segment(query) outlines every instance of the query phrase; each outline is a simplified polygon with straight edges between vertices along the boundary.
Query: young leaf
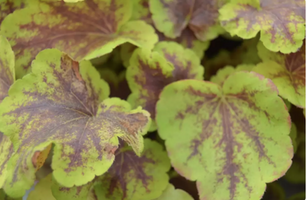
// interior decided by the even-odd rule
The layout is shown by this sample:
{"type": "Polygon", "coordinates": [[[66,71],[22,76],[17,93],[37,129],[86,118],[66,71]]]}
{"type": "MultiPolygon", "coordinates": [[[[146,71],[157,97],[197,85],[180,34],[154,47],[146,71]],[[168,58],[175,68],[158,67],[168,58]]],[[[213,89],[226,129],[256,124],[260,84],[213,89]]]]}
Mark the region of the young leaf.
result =
{"type": "Polygon", "coordinates": [[[219,10],[220,14],[220,20],[223,27],[232,35],[237,35],[245,39],[249,39],[255,37],[260,30],[261,34],[260,39],[263,42],[265,47],[274,52],[280,51],[284,53],[296,52],[302,45],[302,41],[305,37],[305,1],[303,0],[248,0],[233,0],[226,4],[219,10]]]}
{"type": "Polygon", "coordinates": [[[305,141],[301,143],[300,143],[298,147],[297,148],[296,154],[294,155],[293,162],[290,168],[286,173],[284,177],[288,182],[296,184],[304,183],[306,182],[305,178],[306,173],[306,169],[305,165],[306,165],[305,141]]]}
{"type": "Polygon", "coordinates": [[[290,116],[284,103],[278,95],[277,89],[271,81],[253,72],[236,72],[227,78],[222,86],[210,82],[195,80],[184,80],[171,83],[163,89],[156,107],[157,113],[156,120],[159,134],[165,143],[172,165],[179,174],[190,180],[197,180],[197,186],[199,193],[200,199],[221,200],[219,199],[235,200],[260,199],[265,190],[265,183],[271,182],[284,175],[290,166],[293,153],[292,143],[289,135],[291,123],[290,116]],[[181,100],[175,103],[176,98],[181,100]]]}
{"type": "Polygon", "coordinates": [[[130,148],[124,145],[117,150],[115,160],[112,166],[107,173],[103,175],[102,182],[95,187],[96,194],[99,200],[111,199],[114,200],[151,200],[160,196],[167,186],[169,178],[167,172],[170,168],[170,163],[166,153],[160,144],[149,139],[144,139],[144,150],[141,157],[137,157],[130,148]]]}
{"type": "Polygon", "coordinates": [[[114,153],[118,145],[118,136],[126,141],[139,156],[143,148],[143,140],[142,135],[146,133],[150,122],[149,113],[139,108],[132,111],[128,103],[117,98],[107,99],[109,92],[108,85],[100,78],[98,73],[91,65],[89,61],[82,61],[80,64],[59,51],[54,49],[41,51],[32,64],[32,73],[17,81],[12,85],[9,94],[0,105],[0,130],[10,136],[17,150],[10,160],[8,170],[8,177],[4,189],[10,196],[20,197],[30,188],[34,181],[36,169],[32,162],[32,158],[35,153],[44,149],[51,143],[55,144],[52,162],[53,175],[57,182],[66,187],[79,186],[85,184],[93,179],[95,175],[100,175],[107,171],[114,159],[114,153]]]}
{"type": "Polygon", "coordinates": [[[219,70],[215,76],[212,76],[210,81],[217,84],[222,86],[224,82],[227,78],[227,77],[235,72],[242,71],[251,71],[254,66],[255,65],[247,65],[241,64],[243,65],[239,65],[235,68],[231,66],[227,66],[219,70]]]}
{"type": "Polygon", "coordinates": [[[174,38],[179,37],[182,33],[185,28],[190,28],[198,39],[202,41],[207,41],[216,38],[219,34],[224,32],[219,23],[218,18],[218,10],[221,6],[227,2],[227,0],[192,0],[194,1],[186,0],[171,0],[167,1],[161,0],[150,0],[150,10],[152,14],[152,18],[156,27],[159,31],[164,33],[167,37],[174,38]]]}
{"type": "MultiPolygon", "coordinates": [[[[0,200],[22,200],[22,198],[12,198],[6,195],[2,189],[0,189],[0,200]]],[[[27,200],[31,200],[33,199],[29,199],[27,200]]]]}
{"type": "Polygon", "coordinates": [[[107,69],[98,69],[99,73],[100,71],[101,78],[105,80],[108,84],[110,87],[110,97],[118,97],[122,99],[127,99],[129,95],[131,92],[126,79],[126,71],[121,72],[118,76],[114,71],[107,69]]]}
{"type": "Polygon", "coordinates": [[[288,200],[301,200],[306,199],[306,195],[305,192],[302,192],[291,196],[288,200]]]}
{"type": "MultiPolygon", "coordinates": [[[[155,107],[160,93],[165,86],[175,81],[185,79],[202,79],[204,71],[204,69],[200,64],[200,60],[190,49],[185,49],[180,45],[173,42],[161,42],[156,45],[154,52],[150,52],[144,49],[136,49],[130,61],[130,66],[128,67],[126,76],[130,88],[132,92],[127,101],[134,107],[141,106],[151,114],[151,118],[155,120],[155,107]]],[[[151,128],[152,131],[156,129],[154,121],[151,128]]]]}
{"type": "Polygon", "coordinates": [[[84,185],[76,187],[66,188],[61,186],[53,179],[52,174],[49,174],[38,182],[35,187],[34,190],[31,191],[29,195],[28,200],[41,200],[43,196],[45,200],[89,200],[89,195],[92,188],[96,181],[92,181],[84,185]]]}
{"type": "Polygon", "coordinates": [[[39,51],[48,48],[56,48],[66,53],[73,58],[77,60],[88,59],[92,59],[108,53],[117,46],[126,42],[131,43],[135,45],[152,49],[158,38],[151,26],[142,21],[128,21],[131,16],[132,10],[132,6],[131,1],[123,0],[90,0],[74,3],[68,3],[50,0],[45,1],[29,0],[31,6],[15,12],[4,20],[1,26],[2,33],[7,36],[13,47],[16,57],[17,76],[20,77],[27,73],[31,62],[39,51]]]}
{"type": "MultiPolygon", "coordinates": [[[[4,98],[8,95],[8,91],[10,87],[14,82],[15,78],[14,61],[14,52],[13,52],[9,43],[6,38],[1,35],[0,36],[0,104],[4,98]]],[[[14,152],[13,145],[10,140],[9,137],[5,136],[0,130],[0,187],[1,189],[5,181],[7,174],[7,164],[9,159],[13,153],[14,152]]]]}
{"type": "Polygon", "coordinates": [[[154,200],[193,200],[193,199],[189,194],[184,191],[179,189],[175,189],[173,185],[169,184],[160,197],[154,200]]]}
{"type": "Polygon", "coordinates": [[[26,2],[25,0],[0,0],[0,24],[1,24],[5,17],[11,13],[15,12],[13,11],[19,9],[20,9],[24,7],[26,2]]]}
{"type": "Polygon", "coordinates": [[[263,75],[267,78],[271,79],[277,87],[279,91],[280,96],[286,99],[293,104],[299,107],[305,108],[305,44],[297,53],[285,54],[271,52],[264,47],[260,42],[258,48],[259,55],[263,62],[258,65],[252,70],[263,75]]]}

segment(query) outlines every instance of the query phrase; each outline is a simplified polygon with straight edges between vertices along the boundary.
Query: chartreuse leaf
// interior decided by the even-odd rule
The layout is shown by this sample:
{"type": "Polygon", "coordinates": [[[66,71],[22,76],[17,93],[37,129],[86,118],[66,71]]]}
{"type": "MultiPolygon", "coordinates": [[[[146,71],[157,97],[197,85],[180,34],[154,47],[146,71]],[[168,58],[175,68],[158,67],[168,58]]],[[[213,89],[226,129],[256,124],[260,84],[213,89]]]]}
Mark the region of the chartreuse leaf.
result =
{"type": "Polygon", "coordinates": [[[265,47],[274,52],[280,51],[284,53],[296,52],[302,45],[302,41],[305,37],[305,0],[269,0],[271,1],[263,0],[231,0],[219,10],[220,14],[219,18],[223,27],[232,35],[237,35],[242,38],[247,39],[255,37],[260,30],[261,34],[260,39],[263,42],[265,47]]]}
{"type": "Polygon", "coordinates": [[[68,3],[51,0],[42,1],[36,0],[28,0],[31,6],[15,12],[4,20],[1,26],[2,33],[7,36],[13,47],[16,57],[17,76],[20,77],[27,73],[31,62],[40,50],[48,48],[57,48],[66,53],[76,60],[91,59],[101,56],[110,52],[117,46],[126,42],[145,48],[152,48],[158,39],[151,26],[142,21],[128,21],[131,16],[132,10],[132,5],[131,1],[123,0],[90,0],[74,3],[68,3]]]}
{"type": "Polygon", "coordinates": [[[293,123],[292,122],[290,133],[289,135],[292,141],[293,148],[294,154],[297,150],[297,129],[295,124],[293,123]]]}
{"type": "MultiPolygon", "coordinates": [[[[185,79],[202,79],[204,71],[204,69],[200,64],[200,59],[196,56],[194,52],[188,49],[184,49],[181,45],[173,42],[159,42],[156,46],[153,52],[143,49],[139,49],[135,50],[130,60],[130,66],[128,67],[126,77],[130,88],[132,92],[128,98],[128,102],[134,107],[141,106],[151,114],[151,118],[155,120],[155,111],[156,103],[159,98],[159,94],[165,86],[175,81],[185,79]]],[[[156,130],[154,121],[152,124],[151,130],[156,130]]]]}
{"type": "Polygon", "coordinates": [[[10,160],[8,166],[8,177],[4,189],[11,197],[21,197],[34,182],[36,169],[32,162],[32,156],[38,151],[42,151],[51,143],[55,144],[52,160],[53,175],[56,181],[64,187],[80,186],[92,180],[95,175],[100,175],[107,171],[114,159],[114,153],[118,145],[118,136],[126,141],[139,156],[143,148],[143,142],[142,135],[146,133],[150,123],[149,113],[139,108],[132,111],[128,103],[117,98],[107,99],[109,92],[108,84],[99,77],[99,73],[91,65],[89,61],[78,63],[59,51],[54,49],[41,51],[32,64],[32,73],[17,81],[11,87],[8,97],[0,104],[0,129],[5,134],[10,136],[17,151],[10,160]]]}
{"type": "Polygon", "coordinates": [[[52,174],[48,174],[45,178],[41,179],[35,187],[30,193],[27,200],[89,200],[89,195],[92,188],[95,183],[96,182],[92,181],[82,186],[67,188],[61,186],[52,178],[52,174]]]}
{"type": "Polygon", "coordinates": [[[298,193],[294,195],[293,195],[287,200],[302,200],[306,199],[306,195],[305,192],[301,192],[299,193],[298,193]]]}
{"type": "Polygon", "coordinates": [[[79,2],[84,0],[64,0],[64,2],[70,3],[74,3],[79,2]]]}
{"type": "Polygon", "coordinates": [[[200,199],[219,200],[223,199],[232,200],[260,199],[264,192],[267,182],[271,182],[284,175],[290,166],[293,153],[292,143],[289,136],[291,123],[289,114],[274,84],[269,80],[260,75],[253,72],[235,72],[227,78],[222,86],[209,82],[197,80],[182,80],[170,84],[163,89],[156,107],[157,114],[156,119],[159,134],[165,143],[173,168],[181,175],[190,180],[196,180],[200,199]]]}
{"type": "MultiPolygon", "coordinates": [[[[14,82],[15,78],[14,61],[14,54],[9,43],[6,38],[0,35],[0,104],[4,98],[8,95],[8,91],[10,87],[14,82]]],[[[0,187],[1,189],[5,181],[7,174],[7,164],[9,159],[13,153],[14,152],[13,145],[10,140],[9,137],[5,136],[0,130],[0,187]]]]}
{"type": "Polygon", "coordinates": [[[196,0],[192,1],[188,0],[170,0],[166,1],[162,0],[150,0],[150,10],[152,14],[152,18],[156,27],[159,31],[164,33],[167,37],[174,38],[179,37],[184,29],[190,28],[198,39],[204,41],[210,40],[216,38],[219,34],[224,32],[219,23],[218,18],[219,15],[218,10],[221,6],[227,2],[227,0],[196,0]]]}
{"type": "Polygon", "coordinates": [[[12,198],[6,195],[2,189],[0,189],[0,200],[22,200],[22,198],[12,198]]]}
{"type": "Polygon", "coordinates": [[[169,179],[167,172],[170,168],[170,163],[167,155],[162,146],[158,143],[149,139],[144,139],[144,150],[141,156],[137,157],[130,147],[123,145],[116,151],[115,155],[116,155],[114,163],[107,173],[103,175],[101,184],[100,182],[95,186],[95,190],[98,200],[112,199],[113,200],[151,200],[159,197],[166,188],[168,184],[169,179]]]}
{"type": "Polygon", "coordinates": [[[161,196],[154,200],[193,200],[193,199],[189,194],[184,191],[180,189],[175,189],[173,185],[171,184],[169,184],[162,194],[161,196]]]}
{"type": "Polygon", "coordinates": [[[271,52],[264,47],[260,42],[258,48],[259,55],[263,62],[259,64],[252,70],[263,75],[267,78],[271,79],[277,87],[279,91],[280,96],[286,99],[293,104],[299,107],[305,108],[305,44],[298,52],[289,54],[284,54],[271,52]]]}
{"type": "Polygon", "coordinates": [[[306,158],[305,145],[305,141],[301,142],[300,142],[299,146],[298,146],[295,154],[293,160],[293,162],[290,168],[286,173],[284,177],[285,179],[291,183],[297,184],[304,183],[305,183],[306,179],[305,181],[306,167],[305,168],[306,163],[306,158]]]}
{"type": "Polygon", "coordinates": [[[14,12],[14,10],[22,8],[25,6],[26,0],[0,0],[0,24],[7,15],[14,12]]]}
{"type": "Polygon", "coordinates": [[[234,72],[243,71],[251,71],[253,69],[254,65],[251,65],[244,64],[240,65],[236,66],[238,67],[227,66],[219,70],[215,76],[212,76],[210,81],[217,84],[222,86],[224,82],[228,77],[230,75],[234,73],[234,72]]]}

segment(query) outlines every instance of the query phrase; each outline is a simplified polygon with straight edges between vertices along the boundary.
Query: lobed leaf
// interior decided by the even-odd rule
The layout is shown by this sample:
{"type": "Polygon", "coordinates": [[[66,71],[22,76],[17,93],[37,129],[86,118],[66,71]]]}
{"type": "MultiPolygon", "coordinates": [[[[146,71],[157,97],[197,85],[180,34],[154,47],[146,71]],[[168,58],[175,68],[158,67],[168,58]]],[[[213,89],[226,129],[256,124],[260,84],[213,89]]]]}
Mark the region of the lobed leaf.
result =
{"type": "Polygon", "coordinates": [[[2,33],[7,36],[12,46],[16,56],[17,77],[21,77],[28,72],[30,63],[35,57],[39,51],[48,48],[56,48],[66,53],[76,60],[91,59],[104,55],[110,52],[117,46],[126,42],[142,47],[152,49],[158,39],[152,27],[142,21],[128,21],[131,16],[132,10],[132,5],[131,1],[121,0],[90,0],[74,3],[68,3],[50,0],[28,0],[31,6],[15,12],[4,20],[1,26],[2,33]]]}
{"type": "Polygon", "coordinates": [[[193,200],[193,199],[189,194],[184,191],[180,189],[175,189],[173,185],[169,184],[162,194],[161,196],[154,200],[173,200],[193,200]]]}
{"type": "Polygon", "coordinates": [[[297,53],[285,54],[271,52],[264,47],[260,42],[258,48],[259,55],[263,62],[258,65],[252,70],[263,75],[267,78],[270,78],[278,88],[280,96],[286,99],[293,104],[299,107],[305,108],[305,44],[297,53]]]}
{"type": "Polygon", "coordinates": [[[192,0],[194,1],[186,0],[150,0],[150,10],[152,14],[152,18],[156,27],[159,31],[164,33],[167,37],[174,38],[179,37],[182,33],[184,29],[188,28],[193,31],[193,32],[198,39],[202,41],[207,41],[216,38],[219,34],[224,32],[219,23],[218,18],[219,15],[218,10],[221,6],[227,2],[227,0],[192,0]]]}
{"type": "Polygon", "coordinates": [[[225,80],[232,74],[239,71],[251,71],[253,69],[254,65],[251,65],[244,64],[240,65],[236,66],[238,67],[227,66],[219,70],[215,76],[212,76],[210,81],[217,84],[222,86],[223,85],[225,80]]]}
{"type": "Polygon", "coordinates": [[[170,168],[169,160],[167,155],[160,144],[149,139],[144,139],[144,151],[140,157],[136,156],[131,149],[124,145],[117,150],[115,160],[112,166],[102,178],[102,182],[95,187],[96,194],[99,200],[111,199],[114,200],[151,200],[160,196],[167,187],[169,176],[168,178],[167,172],[170,168]]]}
{"type": "Polygon", "coordinates": [[[11,13],[12,13],[16,10],[25,7],[26,0],[0,0],[0,24],[1,24],[5,17],[11,13]]]}
{"type": "Polygon", "coordinates": [[[274,52],[280,51],[283,53],[287,53],[296,52],[303,44],[302,40],[305,38],[305,0],[269,0],[271,1],[263,0],[232,0],[219,9],[221,25],[232,35],[237,35],[242,38],[249,39],[255,37],[259,31],[261,34],[260,39],[263,43],[265,47],[274,52]]]}
{"type": "Polygon", "coordinates": [[[196,180],[200,199],[221,200],[221,199],[234,200],[260,199],[264,193],[267,182],[271,182],[284,175],[290,166],[293,155],[293,149],[289,135],[291,123],[290,117],[284,102],[278,95],[276,86],[269,80],[260,75],[253,72],[235,72],[227,78],[222,86],[210,82],[195,80],[182,80],[170,84],[163,89],[156,107],[157,114],[156,119],[159,134],[165,141],[166,148],[170,157],[172,165],[179,174],[190,180],[196,180]],[[176,98],[181,100],[175,103],[176,98]]]}
{"type": "MultiPolygon", "coordinates": [[[[0,189],[0,200],[22,200],[22,198],[19,198],[15,199],[17,198],[12,198],[6,195],[2,189],[0,189]]],[[[27,199],[30,200],[32,199],[27,199]]]]}
{"type": "MultiPolygon", "coordinates": [[[[15,78],[14,59],[14,52],[13,52],[9,43],[6,38],[1,35],[0,36],[0,104],[4,98],[8,95],[8,91],[10,87],[14,82],[15,78]]],[[[13,145],[10,140],[9,137],[5,136],[0,130],[0,187],[1,189],[6,179],[7,173],[7,164],[9,160],[9,159],[13,153],[14,152],[13,145]]]]}
{"type": "Polygon", "coordinates": [[[34,182],[36,168],[31,161],[34,154],[43,150],[51,143],[55,144],[52,162],[53,175],[56,181],[64,187],[80,186],[87,183],[93,179],[95,175],[101,175],[108,170],[114,159],[114,153],[118,146],[118,136],[127,142],[138,155],[143,151],[143,140],[142,135],[146,133],[150,123],[149,113],[139,108],[131,110],[130,105],[126,102],[117,98],[107,99],[109,92],[109,87],[99,76],[98,72],[92,67],[89,61],[78,63],[56,49],[48,49],[39,53],[32,64],[32,73],[17,81],[13,84],[9,92],[9,96],[0,105],[0,130],[10,137],[17,152],[13,155],[8,164],[8,177],[4,189],[11,197],[21,197],[34,182]]]}
{"type": "MultiPolygon", "coordinates": [[[[150,113],[153,120],[155,119],[155,114],[156,102],[158,101],[160,93],[165,86],[173,82],[184,79],[202,79],[204,71],[204,69],[200,64],[200,60],[190,49],[185,49],[180,45],[173,42],[161,42],[156,45],[153,52],[143,49],[139,49],[135,50],[130,60],[130,66],[128,67],[126,77],[130,88],[132,92],[128,98],[128,102],[133,106],[131,107],[141,106],[150,113]]],[[[155,123],[152,123],[152,126],[150,130],[156,130],[155,123]]]]}

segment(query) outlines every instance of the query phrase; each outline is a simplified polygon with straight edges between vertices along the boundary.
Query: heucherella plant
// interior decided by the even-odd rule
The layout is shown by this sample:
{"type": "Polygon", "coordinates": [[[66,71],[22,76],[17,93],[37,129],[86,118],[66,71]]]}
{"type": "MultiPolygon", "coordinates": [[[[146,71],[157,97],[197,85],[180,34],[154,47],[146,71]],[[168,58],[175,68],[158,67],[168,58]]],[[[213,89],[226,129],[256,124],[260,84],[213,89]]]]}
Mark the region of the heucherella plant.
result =
{"type": "Polygon", "coordinates": [[[305,183],[305,94],[305,1],[301,0],[46,0],[0,0],[0,200],[216,200],[303,200],[306,192],[296,189],[294,194],[291,187],[301,188],[305,183]]]}

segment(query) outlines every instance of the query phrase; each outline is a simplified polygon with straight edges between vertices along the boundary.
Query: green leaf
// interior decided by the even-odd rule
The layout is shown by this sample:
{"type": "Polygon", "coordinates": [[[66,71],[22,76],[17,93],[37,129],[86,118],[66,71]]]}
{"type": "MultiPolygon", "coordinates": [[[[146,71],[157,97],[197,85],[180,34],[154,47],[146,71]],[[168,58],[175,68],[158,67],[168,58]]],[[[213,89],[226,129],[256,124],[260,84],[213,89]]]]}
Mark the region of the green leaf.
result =
{"type": "Polygon", "coordinates": [[[301,192],[299,193],[298,193],[294,195],[293,195],[287,200],[302,200],[306,199],[306,195],[305,192],[301,192]]]}
{"type": "Polygon", "coordinates": [[[15,10],[20,9],[24,7],[26,2],[25,0],[0,0],[0,24],[1,24],[5,17],[11,13],[13,13],[15,10]]]}
{"type": "Polygon", "coordinates": [[[101,183],[94,187],[98,200],[112,199],[113,200],[151,200],[159,197],[166,188],[167,187],[169,178],[167,172],[170,168],[170,163],[167,155],[160,144],[149,139],[144,139],[144,150],[141,156],[137,157],[129,147],[122,145],[117,151],[115,160],[112,166],[109,170],[103,177],[101,183]]]}
{"type": "MultiPolygon", "coordinates": [[[[2,189],[0,189],[0,200],[22,200],[22,198],[19,198],[15,199],[17,198],[12,198],[6,195],[2,189]]],[[[32,199],[27,199],[30,200],[32,199]]]]}
{"type": "Polygon", "coordinates": [[[31,158],[35,153],[44,149],[51,143],[55,144],[52,160],[53,175],[57,182],[66,187],[79,186],[85,184],[93,179],[95,175],[100,175],[107,171],[114,159],[114,153],[118,145],[118,136],[126,141],[139,156],[143,148],[143,140],[142,135],[146,133],[150,124],[149,113],[139,108],[132,111],[128,103],[117,98],[108,99],[109,89],[105,81],[101,80],[98,73],[88,60],[78,63],[56,49],[49,49],[40,52],[32,64],[32,73],[17,81],[11,87],[8,97],[0,104],[0,129],[4,134],[9,135],[17,151],[11,158],[8,164],[8,177],[4,189],[11,197],[21,197],[34,182],[36,169],[33,165],[31,158]]]}
{"type": "Polygon", "coordinates": [[[56,48],[66,53],[76,60],[91,59],[104,55],[110,52],[117,46],[126,42],[142,47],[152,49],[158,38],[151,26],[142,21],[128,21],[131,16],[132,10],[132,5],[131,1],[123,0],[90,0],[74,3],[56,2],[52,0],[42,1],[30,0],[31,6],[15,12],[4,20],[1,26],[2,33],[7,36],[13,47],[16,57],[17,77],[22,77],[28,70],[31,62],[35,57],[39,51],[48,48],[56,48]]]}
{"type": "Polygon", "coordinates": [[[173,185],[169,184],[160,197],[154,200],[193,200],[193,199],[189,194],[184,191],[180,189],[175,189],[173,185]]]}
{"type": "Polygon", "coordinates": [[[109,69],[98,69],[99,73],[100,71],[101,78],[105,80],[108,84],[110,87],[110,97],[118,97],[122,99],[127,99],[129,95],[131,92],[126,79],[126,71],[123,71],[118,75],[113,71],[109,69]]]}
{"type": "MultiPolygon", "coordinates": [[[[14,82],[15,78],[14,61],[14,52],[13,52],[9,43],[6,38],[0,35],[0,104],[4,98],[8,95],[8,91],[10,87],[14,82]]],[[[13,145],[10,140],[9,137],[5,136],[0,130],[0,187],[1,189],[6,179],[7,173],[7,164],[9,160],[9,159],[13,153],[14,152],[13,145]]]]}
{"type": "Polygon", "coordinates": [[[212,76],[210,81],[217,84],[222,86],[224,82],[228,77],[229,76],[235,72],[242,71],[251,71],[254,66],[255,65],[251,65],[243,64],[244,65],[239,65],[235,68],[231,66],[227,66],[219,70],[215,76],[212,76]]]}
{"type": "Polygon", "coordinates": [[[286,99],[293,104],[299,107],[305,108],[305,44],[297,53],[285,54],[271,52],[264,47],[260,42],[258,48],[259,55],[263,62],[258,65],[252,70],[263,75],[267,78],[271,79],[277,87],[279,91],[280,96],[286,99]]]}
{"type": "MultiPolygon", "coordinates": [[[[204,73],[204,69],[200,64],[200,59],[196,56],[194,52],[188,49],[184,49],[181,45],[173,42],[159,42],[156,46],[153,52],[143,49],[136,49],[130,61],[130,66],[128,67],[126,76],[130,88],[132,92],[127,101],[133,106],[131,107],[141,106],[151,114],[151,118],[155,120],[155,109],[160,93],[165,86],[175,81],[186,79],[202,79],[204,73]]],[[[152,131],[156,129],[154,121],[153,121],[151,129],[152,131]]]]}
{"type": "Polygon", "coordinates": [[[218,10],[221,6],[227,2],[227,0],[218,0],[214,1],[210,0],[197,0],[193,1],[185,0],[170,0],[166,1],[162,0],[150,0],[150,10],[152,14],[152,18],[156,27],[159,31],[164,33],[167,37],[174,38],[178,37],[182,34],[183,30],[187,28],[191,29],[197,38],[202,41],[207,41],[216,38],[219,34],[224,32],[219,23],[218,18],[219,15],[218,10]]]}
{"type": "Polygon", "coordinates": [[[292,165],[288,171],[286,173],[284,177],[288,182],[295,184],[301,184],[306,182],[305,178],[306,172],[306,158],[305,145],[305,141],[302,141],[298,146],[296,152],[294,156],[292,165]]]}
{"type": "Polygon", "coordinates": [[[255,37],[259,31],[261,33],[260,40],[263,42],[265,47],[274,52],[280,51],[284,53],[296,52],[302,45],[305,37],[305,0],[273,0],[269,1],[265,0],[233,0],[226,4],[219,10],[220,14],[219,18],[223,27],[232,35],[237,35],[242,38],[247,39],[255,37]]]}
{"type": "Polygon", "coordinates": [[[292,122],[290,133],[289,135],[292,141],[293,148],[294,154],[297,150],[297,129],[295,124],[293,123],[292,122]]]}
{"type": "Polygon", "coordinates": [[[268,183],[266,189],[264,196],[260,199],[263,200],[285,200],[286,198],[285,192],[284,190],[278,182],[271,182],[273,183],[268,183]]]}
{"type": "Polygon", "coordinates": [[[89,199],[89,194],[95,182],[93,181],[90,182],[84,185],[76,187],[66,188],[61,186],[53,179],[52,174],[49,174],[38,182],[33,190],[29,193],[28,200],[81,200],[85,200],[89,199]]]}
{"type": "Polygon", "coordinates": [[[278,95],[276,86],[269,80],[260,75],[253,72],[236,72],[227,78],[222,86],[210,82],[195,80],[184,80],[175,82],[165,87],[161,93],[156,108],[157,113],[156,120],[159,134],[165,143],[173,168],[181,175],[190,180],[196,180],[200,199],[221,200],[221,199],[234,200],[259,199],[265,191],[265,183],[273,181],[284,175],[290,166],[293,155],[293,147],[289,136],[291,123],[289,114],[283,101],[278,95]]]}

